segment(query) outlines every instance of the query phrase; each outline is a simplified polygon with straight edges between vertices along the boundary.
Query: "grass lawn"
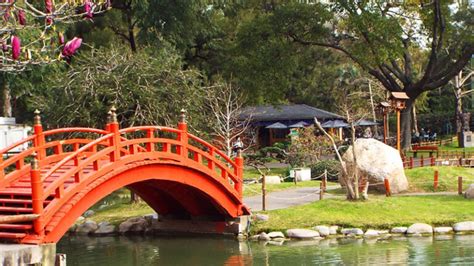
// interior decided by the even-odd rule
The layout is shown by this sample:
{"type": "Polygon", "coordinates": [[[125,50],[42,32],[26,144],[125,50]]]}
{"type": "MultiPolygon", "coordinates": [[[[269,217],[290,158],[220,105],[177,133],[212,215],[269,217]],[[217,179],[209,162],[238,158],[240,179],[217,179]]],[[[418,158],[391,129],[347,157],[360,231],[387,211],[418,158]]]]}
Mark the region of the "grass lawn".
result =
{"type": "MultiPolygon", "coordinates": [[[[246,169],[244,169],[244,174],[243,172],[244,179],[258,179],[260,178],[260,174],[259,173],[256,169],[250,168],[246,169]]],[[[287,175],[288,169],[286,168],[272,168],[268,174],[266,175],[269,176],[279,176],[286,177],[287,175]]]]}
{"type": "MultiPolygon", "coordinates": [[[[280,184],[267,184],[266,187],[266,191],[267,193],[272,192],[295,188],[308,187],[319,187],[321,181],[305,181],[301,182],[297,182],[296,186],[293,182],[284,182],[280,184]]],[[[243,189],[244,197],[259,195],[261,194],[261,183],[258,183],[254,184],[250,184],[244,185],[243,189]]],[[[335,184],[335,183],[328,182],[328,186],[335,184]]]]}
{"type": "Polygon", "coordinates": [[[427,167],[411,169],[406,169],[405,173],[408,179],[410,185],[409,192],[433,192],[434,171],[438,170],[439,174],[439,178],[438,191],[447,191],[456,192],[458,183],[458,176],[463,176],[463,189],[465,190],[470,184],[474,183],[474,168],[457,167],[439,166],[434,167],[427,167]]]}
{"type": "Polygon", "coordinates": [[[465,199],[459,196],[407,196],[386,198],[385,196],[377,196],[371,195],[369,201],[359,202],[353,202],[342,199],[328,199],[305,205],[285,209],[263,212],[269,215],[269,221],[253,223],[252,231],[255,233],[263,231],[272,231],[276,230],[280,231],[291,228],[310,228],[317,225],[337,225],[345,227],[357,227],[365,229],[370,228],[388,229],[397,226],[408,226],[414,223],[419,222],[431,224],[435,226],[442,225],[450,225],[456,222],[468,220],[474,220],[474,201],[465,199]]]}

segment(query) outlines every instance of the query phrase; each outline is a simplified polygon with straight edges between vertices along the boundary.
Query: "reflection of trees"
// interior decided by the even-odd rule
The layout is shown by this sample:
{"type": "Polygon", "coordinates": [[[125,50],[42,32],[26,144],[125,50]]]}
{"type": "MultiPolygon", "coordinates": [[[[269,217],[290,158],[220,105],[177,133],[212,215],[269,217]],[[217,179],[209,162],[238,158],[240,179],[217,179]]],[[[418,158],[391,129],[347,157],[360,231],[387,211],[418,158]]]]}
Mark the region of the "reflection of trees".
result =
{"type": "Polygon", "coordinates": [[[170,238],[130,237],[108,237],[96,238],[84,237],[64,238],[58,245],[58,252],[67,254],[68,265],[190,265],[303,265],[332,264],[355,265],[380,265],[393,264],[397,265],[414,264],[436,264],[443,265],[451,263],[464,263],[474,261],[474,235],[437,236],[432,237],[393,237],[389,240],[371,239],[325,239],[318,241],[295,241],[287,242],[282,246],[271,245],[262,242],[256,243],[239,242],[232,239],[212,238],[170,238]]]}

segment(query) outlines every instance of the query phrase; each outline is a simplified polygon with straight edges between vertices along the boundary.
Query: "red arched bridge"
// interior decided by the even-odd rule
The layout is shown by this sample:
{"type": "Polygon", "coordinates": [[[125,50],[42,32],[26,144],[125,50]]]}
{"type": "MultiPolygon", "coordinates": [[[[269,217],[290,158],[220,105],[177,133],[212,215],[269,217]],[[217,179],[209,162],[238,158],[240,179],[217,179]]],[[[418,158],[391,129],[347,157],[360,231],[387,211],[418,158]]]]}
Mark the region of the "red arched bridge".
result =
{"type": "Polygon", "coordinates": [[[8,241],[37,244],[57,242],[82,213],[108,194],[123,187],[127,187],[136,193],[154,209],[157,213],[183,219],[202,216],[217,221],[223,221],[245,215],[250,213],[242,202],[242,184],[243,160],[240,154],[233,160],[207,142],[187,132],[187,125],[183,113],[177,129],[157,126],[143,126],[120,129],[114,109],[105,130],[88,128],[61,128],[43,132],[38,111],[35,116],[34,135],[0,151],[0,241],[8,241]],[[29,147],[16,154],[10,153],[21,145],[29,147]]]}

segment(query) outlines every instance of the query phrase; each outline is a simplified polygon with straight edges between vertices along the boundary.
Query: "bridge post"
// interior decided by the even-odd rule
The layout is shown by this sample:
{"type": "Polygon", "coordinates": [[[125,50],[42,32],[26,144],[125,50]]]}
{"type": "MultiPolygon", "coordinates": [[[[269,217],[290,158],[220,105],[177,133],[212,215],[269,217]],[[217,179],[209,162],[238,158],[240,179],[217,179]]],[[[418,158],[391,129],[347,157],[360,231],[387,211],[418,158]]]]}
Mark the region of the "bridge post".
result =
{"type": "Polygon", "coordinates": [[[31,173],[31,178],[32,200],[32,204],[33,214],[39,215],[39,218],[33,221],[33,225],[36,235],[40,236],[44,236],[44,229],[42,223],[42,217],[41,217],[43,210],[43,183],[41,179],[41,175],[40,170],[38,165],[38,161],[35,157],[32,162],[31,173]]]}
{"type": "Polygon", "coordinates": [[[120,157],[120,141],[119,124],[117,118],[115,105],[114,107],[113,105],[109,112],[110,115],[109,122],[106,127],[107,128],[109,132],[114,133],[113,139],[112,137],[110,141],[110,146],[112,146],[115,148],[113,152],[110,157],[110,161],[114,162],[118,160],[120,157]]]}
{"type": "Polygon", "coordinates": [[[178,124],[178,129],[182,131],[183,132],[178,133],[178,138],[177,140],[181,142],[181,147],[177,147],[177,154],[184,156],[186,158],[188,158],[188,147],[187,149],[188,143],[188,129],[186,119],[186,110],[182,108],[180,118],[178,124]]]}
{"type": "Polygon", "coordinates": [[[37,156],[38,160],[40,160],[45,157],[45,149],[44,151],[45,138],[43,132],[43,128],[41,122],[40,111],[36,109],[34,112],[35,116],[34,117],[34,125],[33,127],[35,136],[34,145],[38,150],[37,151],[37,156]]]}
{"type": "Polygon", "coordinates": [[[235,173],[237,177],[238,181],[235,187],[239,194],[242,199],[242,190],[243,176],[244,160],[242,154],[242,150],[240,147],[237,151],[237,155],[234,160],[236,165],[235,173]]]}

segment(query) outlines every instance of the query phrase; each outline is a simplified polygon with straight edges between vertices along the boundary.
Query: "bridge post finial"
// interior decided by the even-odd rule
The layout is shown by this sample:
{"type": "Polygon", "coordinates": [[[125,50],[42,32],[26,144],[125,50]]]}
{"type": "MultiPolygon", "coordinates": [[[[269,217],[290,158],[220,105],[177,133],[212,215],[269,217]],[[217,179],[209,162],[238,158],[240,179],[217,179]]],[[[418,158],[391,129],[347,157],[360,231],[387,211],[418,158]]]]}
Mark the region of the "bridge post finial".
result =
{"type": "Polygon", "coordinates": [[[187,114],[186,116],[187,111],[183,108],[182,110],[181,108],[180,114],[181,112],[180,117],[180,118],[179,122],[182,123],[187,123],[186,118],[187,120],[187,114]]]}
{"type": "Polygon", "coordinates": [[[40,160],[46,156],[46,152],[45,150],[41,148],[45,143],[45,138],[43,132],[43,128],[41,122],[41,117],[40,115],[41,113],[37,108],[34,112],[35,116],[34,117],[34,123],[33,128],[35,136],[34,145],[36,147],[41,147],[38,151],[38,155],[37,159],[40,160]]]}
{"type": "Polygon", "coordinates": [[[41,113],[37,108],[34,112],[35,116],[34,117],[34,125],[41,125],[41,117],[40,115],[41,113]]]}
{"type": "Polygon", "coordinates": [[[113,123],[118,123],[116,111],[117,111],[116,107],[113,105],[110,110],[109,113],[110,111],[110,122],[113,123]]]}

